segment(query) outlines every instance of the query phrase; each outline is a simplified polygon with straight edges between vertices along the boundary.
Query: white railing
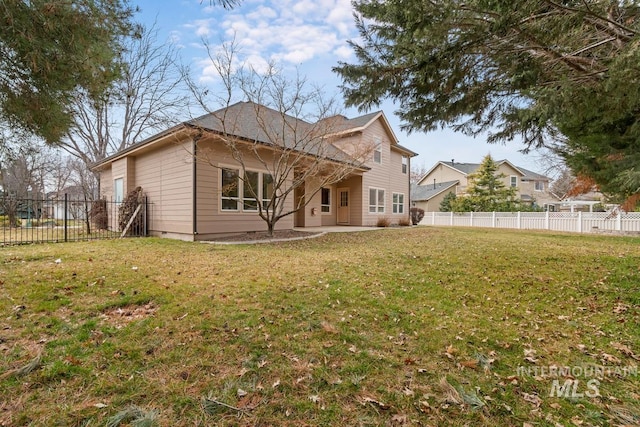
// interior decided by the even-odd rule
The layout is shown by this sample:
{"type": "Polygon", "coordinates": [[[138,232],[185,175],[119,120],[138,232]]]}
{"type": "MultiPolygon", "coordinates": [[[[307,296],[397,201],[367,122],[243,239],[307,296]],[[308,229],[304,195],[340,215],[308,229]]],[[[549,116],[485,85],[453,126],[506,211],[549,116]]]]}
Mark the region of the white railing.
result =
{"type": "Polygon", "coordinates": [[[436,226],[459,226],[542,230],[584,233],[608,231],[615,232],[625,232],[640,233],[640,212],[623,213],[619,212],[596,212],[592,213],[578,212],[469,212],[462,213],[443,212],[427,212],[420,224],[436,226]]]}

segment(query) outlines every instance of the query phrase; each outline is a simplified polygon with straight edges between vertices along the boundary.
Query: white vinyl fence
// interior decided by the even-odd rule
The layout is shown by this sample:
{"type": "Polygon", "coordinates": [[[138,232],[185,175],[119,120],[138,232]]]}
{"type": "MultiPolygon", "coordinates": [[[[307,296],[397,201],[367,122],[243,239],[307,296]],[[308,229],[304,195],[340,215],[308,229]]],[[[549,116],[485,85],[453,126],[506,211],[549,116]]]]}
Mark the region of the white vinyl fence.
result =
{"type": "Polygon", "coordinates": [[[613,212],[596,212],[592,213],[578,212],[469,212],[462,213],[444,212],[426,212],[420,225],[445,226],[459,226],[542,230],[583,233],[600,232],[640,233],[640,212],[623,213],[615,211],[613,212]]]}

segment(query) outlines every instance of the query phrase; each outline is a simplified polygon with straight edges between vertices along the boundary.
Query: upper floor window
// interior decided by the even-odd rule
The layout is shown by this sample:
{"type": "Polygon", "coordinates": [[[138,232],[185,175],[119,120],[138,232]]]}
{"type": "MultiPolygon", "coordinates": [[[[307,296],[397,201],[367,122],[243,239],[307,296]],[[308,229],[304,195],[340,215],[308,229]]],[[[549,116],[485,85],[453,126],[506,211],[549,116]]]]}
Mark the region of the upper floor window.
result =
{"type": "Polygon", "coordinates": [[[510,186],[513,187],[517,187],[518,183],[518,177],[513,175],[511,176],[510,177],[510,186]]]}
{"type": "Polygon", "coordinates": [[[534,183],[535,189],[537,191],[544,191],[544,182],[542,181],[535,181],[535,185],[534,183]]]}
{"type": "Polygon", "coordinates": [[[402,157],[402,172],[403,174],[407,174],[408,172],[408,156],[404,155],[402,157]]]}
{"type": "Polygon", "coordinates": [[[382,144],[381,139],[377,137],[374,141],[375,146],[374,144],[373,160],[374,162],[380,164],[382,161],[382,144]]]}

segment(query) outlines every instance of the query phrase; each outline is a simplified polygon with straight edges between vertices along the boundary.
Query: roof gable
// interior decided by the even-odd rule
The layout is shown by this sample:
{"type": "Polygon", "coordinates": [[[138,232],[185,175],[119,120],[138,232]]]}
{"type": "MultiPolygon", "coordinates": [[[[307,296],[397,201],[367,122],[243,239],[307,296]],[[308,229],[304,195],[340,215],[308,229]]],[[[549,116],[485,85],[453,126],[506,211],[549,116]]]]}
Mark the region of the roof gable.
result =
{"type": "MultiPolygon", "coordinates": [[[[450,161],[451,162],[443,161],[438,161],[432,168],[428,170],[418,183],[420,185],[440,165],[449,168],[458,172],[465,177],[475,172],[481,165],[480,163],[469,163],[450,161]]],[[[515,165],[507,159],[495,161],[498,166],[507,165],[521,175],[521,179],[530,180],[541,180],[550,181],[550,178],[515,165]]]]}

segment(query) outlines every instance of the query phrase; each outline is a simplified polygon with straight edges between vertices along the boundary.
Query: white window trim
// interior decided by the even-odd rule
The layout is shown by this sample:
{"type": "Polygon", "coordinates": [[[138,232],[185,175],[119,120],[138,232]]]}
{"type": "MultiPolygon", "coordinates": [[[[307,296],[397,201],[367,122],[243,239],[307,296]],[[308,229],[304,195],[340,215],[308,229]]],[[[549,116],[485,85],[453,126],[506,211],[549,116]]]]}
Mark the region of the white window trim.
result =
{"type": "Polygon", "coordinates": [[[401,166],[401,170],[403,174],[407,174],[408,172],[408,163],[409,163],[407,155],[402,155],[402,161],[401,159],[402,164],[401,166]]]}
{"type": "Polygon", "coordinates": [[[517,188],[518,186],[518,177],[515,175],[511,175],[510,178],[510,187],[517,188]],[[514,177],[515,179],[515,186],[514,183],[514,177]]]}
{"type": "MultiPolygon", "coordinates": [[[[406,210],[405,209],[405,194],[403,193],[394,193],[396,192],[392,193],[392,213],[395,214],[404,214],[406,210]],[[401,196],[402,202],[396,202],[393,200],[397,197],[395,196],[401,196]],[[401,208],[401,212],[400,210],[399,208],[401,208]]],[[[399,201],[400,197],[398,197],[399,201]]]]}
{"type": "Polygon", "coordinates": [[[241,196],[242,192],[240,176],[240,168],[236,167],[220,166],[219,177],[219,186],[220,202],[219,211],[224,212],[240,212],[239,206],[241,206],[242,200],[241,196]],[[237,175],[237,197],[223,196],[223,174],[224,170],[229,170],[236,171],[237,175]],[[236,202],[236,209],[227,209],[223,207],[223,200],[232,200],[236,202]]]}
{"type": "MultiPolygon", "coordinates": [[[[218,211],[221,213],[240,213],[255,214],[259,212],[259,208],[251,209],[245,208],[244,189],[244,180],[239,177],[242,172],[242,167],[221,164],[217,166],[219,170],[219,176],[218,190],[220,195],[219,200],[219,206],[218,211]],[[222,195],[222,174],[224,169],[236,171],[238,175],[238,197],[230,197],[222,195]],[[222,200],[233,200],[237,202],[237,209],[223,209],[222,204],[222,200]]],[[[265,198],[263,184],[265,175],[272,175],[270,172],[264,171],[246,169],[247,174],[250,172],[258,174],[258,198],[256,199],[251,198],[246,200],[257,200],[258,202],[262,201],[262,208],[266,210],[266,206],[270,202],[270,198],[265,198]]]]}
{"type": "Polygon", "coordinates": [[[374,145],[373,162],[377,164],[382,164],[382,142],[381,138],[377,137],[374,140],[374,145]],[[376,158],[376,154],[379,154],[379,159],[377,162],[376,158]]]}
{"type": "Polygon", "coordinates": [[[257,171],[249,170],[245,170],[245,175],[248,173],[256,173],[258,178],[257,187],[257,197],[255,198],[247,197],[249,198],[245,199],[245,192],[244,194],[245,186],[245,179],[239,180],[241,181],[242,195],[241,200],[242,212],[250,212],[252,213],[259,212],[259,208],[258,206],[259,202],[262,198],[261,179],[262,173],[257,171]],[[245,200],[248,201],[255,202],[255,209],[245,207],[245,200]]]}
{"type": "Polygon", "coordinates": [[[116,204],[119,204],[123,202],[125,197],[124,184],[124,177],[118,177],[113,179],[113,197],[116,204]],[[121,189],[120,200],[118,200],[117,187],[117,183],[121,181],[121,189]]]}
{"type": "Polygon", "coordinates": [[[369,207],[369,214],[384,214],[386,209],[385,210],[386,200],[386,194],[385,189],[376,187],[369,187],[369,199],[368,203],[369,207]],[[375,200],[376,204],[374,205],[371,204],[371,190],[376,190],[376,196],[375,200]],[[383,196],[383,201],[382,205],[379,204],[380,196],[381,191],[383,196]],[[375,212],[371,212],[372,206],[375,210],[375,212]],[[382,210],[379,209],[382,208],[382,210]]]}
{"type": "Polygon", "coordinates": [[[545,188],[544,181],[535,181],[534,184],[534,190],[537,191],[541,192],[545,191],[545,188]],[[537,188],[540,186],[542,188],[537,188]]]}

